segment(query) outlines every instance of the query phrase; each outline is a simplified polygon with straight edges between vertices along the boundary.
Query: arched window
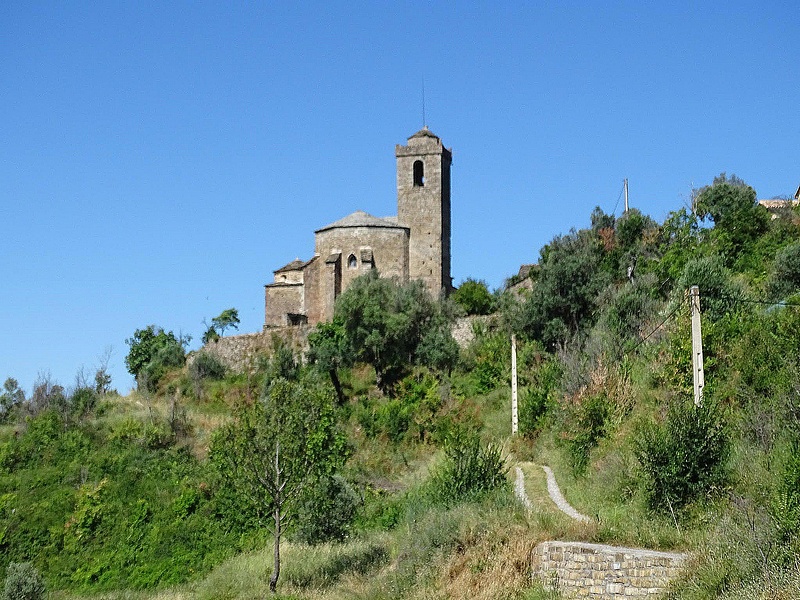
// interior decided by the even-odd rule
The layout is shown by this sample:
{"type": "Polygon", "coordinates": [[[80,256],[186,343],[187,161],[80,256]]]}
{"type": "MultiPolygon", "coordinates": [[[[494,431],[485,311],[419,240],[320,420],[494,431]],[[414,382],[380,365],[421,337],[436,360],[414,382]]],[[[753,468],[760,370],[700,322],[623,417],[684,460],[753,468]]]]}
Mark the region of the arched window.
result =
{"type": "Polygon", "coordinates": [[[355,255],[351,254],[348,259],[348,268],[352,269],[356,269],[358,265],[357,259],[355,255]]]}
{"type": "Polygon", "coordinates": [[[420,187],[424,186],[424,163],[420,160],[416,160],[413,165],[413,185],[416,187],[420,187]]]}

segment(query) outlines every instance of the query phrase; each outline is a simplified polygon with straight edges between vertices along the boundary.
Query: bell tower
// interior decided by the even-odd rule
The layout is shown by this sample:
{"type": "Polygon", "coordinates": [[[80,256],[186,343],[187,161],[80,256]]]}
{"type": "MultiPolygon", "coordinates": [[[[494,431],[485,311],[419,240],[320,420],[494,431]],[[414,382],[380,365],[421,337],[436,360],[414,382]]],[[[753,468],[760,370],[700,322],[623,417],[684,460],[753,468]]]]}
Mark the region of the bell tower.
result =
{"type": "Polygon", "coordinates": [[[410,229],[409,244],[409,279],[421,279],[434,297],[438,297],[441,292],[449,293],[452,288],[451,273],[451,224],[450,169],[452,162],[452,151],[444,147],[440,139],[426,127],[409,137],[406,146],[396,145],[398,209],[398,222],[410,229]]]}

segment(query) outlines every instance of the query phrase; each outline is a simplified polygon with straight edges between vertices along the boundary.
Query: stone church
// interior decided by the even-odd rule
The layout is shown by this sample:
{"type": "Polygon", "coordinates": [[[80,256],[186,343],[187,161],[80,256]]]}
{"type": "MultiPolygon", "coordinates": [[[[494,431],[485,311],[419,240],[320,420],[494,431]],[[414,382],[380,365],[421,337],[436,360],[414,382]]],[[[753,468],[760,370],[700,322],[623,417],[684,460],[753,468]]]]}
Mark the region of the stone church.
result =
{"type": "Polygon", "coordinates": [[[265,329],[281,326],[330,321],[333,316],[334,302],[356,277],[376,268],[382,277],[395,277],[401,282],[420,279],[434,297],[451,290],[451,241],[450,169],[452,161],[452,150],[444,147],[440,139],[425,127],[407,139],[407,145],[395,147],[397,170],[397,216],[378,218],[360,210],[315,231],[314,256],[306,261],[296,260],[275,271],[273,282],[265,285],[265,329]]]}

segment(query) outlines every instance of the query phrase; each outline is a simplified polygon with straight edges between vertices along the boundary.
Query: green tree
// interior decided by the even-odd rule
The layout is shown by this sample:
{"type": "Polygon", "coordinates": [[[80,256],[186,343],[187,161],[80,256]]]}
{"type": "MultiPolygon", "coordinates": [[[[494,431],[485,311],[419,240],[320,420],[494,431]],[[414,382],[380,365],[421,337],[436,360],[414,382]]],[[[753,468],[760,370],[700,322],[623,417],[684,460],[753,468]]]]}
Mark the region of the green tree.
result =
{"type": "Polygon", "coordinates": [[[291,382],[285,379],[275,379],[265,390],[260,402],[240,410],[235,421],[221,428],[214,436],[211,446],[211,461],[224,483],[236,500],[238,510],[249,510],[259,522],[271,529],[274,536],[274,568],[270,581],[270,590],[275,592],[281,569],[280,543],[283,534],[297,517],[307,492],[326,477],[332,476],[348,457],[346,437],[337,428],[332,393],[328,388],[309,381],[291,382]]]}
{"type": "Polygon", "coordinates": [[[231,308],[224,310],[216,317],[212,318],[212,327],[221,337],[226,329],[231,328],[238,330],[238,325],[240,324],[240,320],[238,316],[238,310],[234,308],[231,308]]]}
{"type": "Polygon", "coordinates": [[[468,315],[485,315],[490,313],[494,309],[495,299],[489,291],[486,282],[469,278],[459,285],[458,289],[454,291],[451,297],[453,301],[464,309],[468,315]]]}
{"type": "Polygon", "coordinates": [[[160,379],[168,369],[182,366],[185,361],[185,347],[189,342],[191,338],[187,336],[176,337],[171,331],[167,332],[155,325],[150,325],[143,329],[137,329],[132,337],[125,340],[131,349],[125,359],[125,363],[128,370],[137,380],[140,386],[142,381],[146,383],[145,387],[151,391],[155,390],[160,379]]]}
{"type": "MultiPolygon", "coordinates": [[[[669,214],[662,225],[659,234],[659,248],[658,252],[661,257],[655,268],[659,281],[673,283],[679,278],[687,262],[696,255],[698,247],[702,240],[702,236],[697,217],[686,209],[682,208],[669,214]]],[[[664,295],[670,290],[669,286],[664,286],[664,295]]]]}
{"type": "Polygon", "coordinates": [[[773,272],[768,282],[768,291],[771,297],[776,300],[782,299],[789,295],[800,291],[800,241],[784,247],[776,253],[774,263],[773,272]]]}
{"type": "Polygon", "coordinates": [[[531,338],[539,340],[551,348],[594,322],[598,297],[611,281],[609,273],[600,268],[603,256],[602,246],[591,230],[581,230],[555,238],[541,250],[539,277],[520,313],[518,322],[513,325],[531,338]]]}
{"type": "Polygon", "coordinates": [[[8,377],[3,384],[3,392],[0,396],[0,422],[4,421],[15,407],[21,404],[25,401],[25,395],[23,390],[19,388],[18,380],[8,377]]]}
{"type": "Polygon", "coordinates": [[[735,283],[729,270],[724,267],[721,257],[713,255],[698,257],[687,262],[682,274],[677,283],[676,292],[679,302],[692,285],[699,285],[701,297],[701,310],[713,320],[719,320],[736,309],[737,305],[743,298],[743,294],[740,288],[735,283]]]}
{"type": "Polygon", "coordinates": [[[766,210],[756,203],[756,191],[735,175],[728,177],[723,173],[715,178],[712,185],[701,188],[697,193],[695,199],[695,211],[702,220],[709,219],[713,222],[712,240],[718,252],[730,266],[743,254],[751,243],[767,231],[769,224],[769,216],[766,210]]]}
{"type": "MultiPolygon", "coordinates": [[[[357,278],[337,300],[335,308],[335,321],[341,323],[345,338],[345,354],[354,361],[367,363],[375,368],[379,386],[386,391],[407,372],[409,366],[420,362],[419,346],[426,339],[425,356],[431,356],[435,353],[432,345],[448,345],[451,338],[449,331],[452,315],[443,304],[434,300],[420,281],[414,281],[401,285],[392,280],[381,278],[375,270],[357,278]],[[441,335],[432,335],[434,330],[439,330],[441,335]]],[[[445,348],[440,355],[452,357],[452,353],[445,348]]]]}
{"type": "Polygon", "coordinates": [[[315,330],[309,334],[309,345],[308,362],[315,365],[329,376],[336,392],[339,403],[343,404],[346,400],[338,374],[338,369],[353,365],[353,355],[349,350],[343,325],[338,319],[332,322],[318,324],[315,330]]]}

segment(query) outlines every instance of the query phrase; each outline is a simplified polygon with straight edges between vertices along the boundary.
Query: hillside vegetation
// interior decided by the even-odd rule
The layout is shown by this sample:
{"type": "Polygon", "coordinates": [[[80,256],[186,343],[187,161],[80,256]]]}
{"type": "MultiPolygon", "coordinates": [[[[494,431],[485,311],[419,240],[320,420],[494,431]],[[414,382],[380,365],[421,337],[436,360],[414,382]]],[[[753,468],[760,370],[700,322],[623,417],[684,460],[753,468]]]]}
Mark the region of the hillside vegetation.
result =
{"type": "Polygon", "coordinates": [[[737,178],[721,176],[695,194],[694,211],[678,210],[659,223],[634,209],[619,217],[594,210],[590,227],[559,235],[542,249],[529,286],[490,293],[482,282],[468,279],[448,300],[434,301],[417,282],[403,285],[369,274],[356,281],[337,301],[334,321],[314,330],[307,356],[297,356],[278,340],[253,373],[232,373],[203,350],[186,360],[186,341],[154,325],[134,332],[127,366],[138,379],[138,391],[124,398],[114,393],[103,369],[67,389],[43,378],[29,397],[9,378],[0,397],[0,577],[7,577],[6,598],[14,586],[40,590],[42,580],[53,598],[257,598],[271,593],[284,598],[422,598],[553,599],[558,596],[530,578],[530,552],[540,540],[567,539],[692,552],[690,569],[668,592],[669,598],[800,598],[800,388],[800,213],[791,207],[772,213],[757,205],[755,191],[737,178]],[[690,318],[686,289],[700,287],[706,383],[701,407],[693,403],[690,318]],[[576,523],[554,508],[539,464],[552,467],[569,502],[593,521],[576,523]],[[510,335],[518,341],[520,434],[510,436],[510,335]],[[460,350],[449,333],[454,317],[465,314],[488,315],[474,321],[475,341],[460,350]],[[508,471],[521,464],[533,507],[528,512],[513,495],[508,471]]]}

